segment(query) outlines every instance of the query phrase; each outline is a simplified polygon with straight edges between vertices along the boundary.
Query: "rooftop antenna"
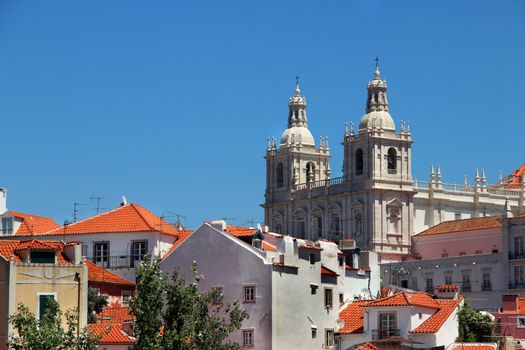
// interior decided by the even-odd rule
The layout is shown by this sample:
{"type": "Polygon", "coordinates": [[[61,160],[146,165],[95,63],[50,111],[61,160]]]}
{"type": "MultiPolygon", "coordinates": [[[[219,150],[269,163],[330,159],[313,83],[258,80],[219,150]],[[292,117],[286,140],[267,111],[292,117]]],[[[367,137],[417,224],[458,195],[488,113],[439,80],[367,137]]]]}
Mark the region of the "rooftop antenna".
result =
{"type": "Polygon", "coordinates": [[[242,225],[250,224],[250,227],[255,227],[255,225],[259,222],[253,218],[252,218],[248,220],[242,225]]]}
{"type": "Polygon", "coordinates": [[[227,217],[223,216],[225,217],[221,217],[222,220],[227,222],[230,221],[237,221],[237,219],[232,217],[227,217]]]}
{"type": "Polygon", "coordinates": [[[90,199],[92,202],[96,202],[96,208],[91,208],[95,210],[96,210],[96,214],[99,214],[101,209],[107,209],[105,208],[100,206],[100,202],[104,199],[105,199],[105,197],[97,196],[91,196],[90,199]]]}
{"type": "Polygon", "coordinates": [[[178,213],[171,211],[167,211],[171,214],[177,218],[177,220],[175,224],[176,227],[180,229],[185,227],[184,226],[184,225],[182,221],[181,222],[181,218],[184,219],[188,218],[187,217],[179,213],[178,213]]]}
{"type": "Polygon", "coordinates": [[[81,206],[86,206],[87,204],[76,202],[74,202],[73,218],[73,222],[77,222],[77,221],[79,217],[80,212],[81,214],[81,210],[78,208],[81,206]]]}
{"type": "Polygon", "coordinates": [[[127,199],[125,195],[122,195],[122,199],[121,206],[125,205],[129,204],[128,203],[127,199]]]}

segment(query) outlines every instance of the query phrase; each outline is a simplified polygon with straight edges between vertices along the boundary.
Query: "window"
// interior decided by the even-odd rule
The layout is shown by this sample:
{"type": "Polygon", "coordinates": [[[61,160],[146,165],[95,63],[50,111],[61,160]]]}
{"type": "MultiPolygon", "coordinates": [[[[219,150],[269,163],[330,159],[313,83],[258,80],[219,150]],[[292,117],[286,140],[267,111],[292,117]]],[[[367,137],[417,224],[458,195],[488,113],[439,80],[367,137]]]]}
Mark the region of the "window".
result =
{"type": "MultiPolygon", "coordinates": [[[[381,339],[388,338],[392,336],[399,336],[397,328],[397,322],[395,313],[380,313],[379,316],[379,329],[375,338],[381,339]]],[[[374,333],[373,336],[374,339],[374,333]]]]}
{"type": "Polygon", "coordinates": [[[364,155],[362,149],[359,148],[356,152],[356,175],[361,175],[363,174],[364,164],[364,155]]]}
{"type": "Polygon", "coordinates": [[[101,243],[95,243],[94,246],[94,262],[98,265],[104,267],[109,267],[109,245],[106,241],[101,243]]]}
{"type": "Polygon", "coordinates": [[[12,234],[13,232],[13,218],[11,217],[5,217],[7,218],[2,218],[2,234],[12,234]]]}
{"type": "Polygon", "coordinates": [[[343,293],[339,293],[339,303],[342,305],[344,302],[344,295],[343,293]]]}
{"type": "Polygon", "coordinates": [[[121,302],[122,306],[129,306],[129,305],[131,298],[132,292],[128,290],[122,290],[121,293],[121,302]]]}
{"type": "Polygon", "coordinates": [[[521,287],[523,284],[523,267],[521,266],[515,266],[514,269],[514,282],[516,286],[517,287],[521,287]]]}
{"type": "Polygon", "coordinates": [[[132,258],[131,263],[132,263],[131,267],[136,267],[147,253],[147,241],[139,241],[135,242],[132,242],[132,249],[131,254],[132,252],[132,258]]]}
{"type": "Polygon", "coordinates": [[[362,234],[363,230],[362,214],[360,210],[355,210],[354,213],[354,232],[355,236],[359,236],[362,234]]]}
{"type": "Polygon", "coordinates": [[[216,286],[212,288],[213,294],[213,304],[221,304],[223,300],[223,287],[221,286],[216,286]]]}
{"type": "Polygon", "coordinates": [[[244,289],[244,302],[247,303],[251,303],[255,302],[255,297],[256,287],[254,286],[245,286],[244,289]]]}
{"type": "Polygon", "coordinates": [[[525,328],[525,316],[517,316],[517,328],[525,328]]]}
{"type": "Polygon", "coordinates": [[[483,279],[482,288],[483,291],[490,291],[491,289],[491,282],[490,273],[488,272],[484,272],[482,276],[483,279]]]}
{"type": "Polygon", "coordinates": [[[254,330],[243,330],[243,346],[248,347],[250,347],[254,345],[254,330]]]}
{"type": "Polygon", "coordinates": [[[311,330],[312,338],[313,339],[317,338],[317,328],[312,326],[311,330]]]}
{"type": "Polygon", "coordinates": [[[461,213],[456,213],[454,214],[455,216],[455,220],[461,220],[461,213]]]}
{"type": "Polygon", "coordinates": [[[416,276],[412,276],[411,281],[411,287],[412,285],[411,289],[417,290],[418,289],[418,285],[417,278],[416,276]]]}
{"type": "Polygon", "coordinates": [[[396,174],[397,172],[397,150],[396,152],[395,148],[392,147],[388,149],[387,161],[388,173],[391,174],[396,174]]]}
{"type": "Polygon", "coordinates": [[[343,256],[339,256],[338,259],[338,261],[339,267],[343,267],[344,265],[344,258],[343,256]]]}
{"type": "Polygon", "coordinates": [[[325,307],[328,308],[332,308],[333,306],[333,293],[332,289],[329,288],[325,288],[325,307]]]}
{"type": "Polygon", "coordinates": [[[331,213],[330,222],[330,239],[338,238],[339,237],[341,233],[340,226],[340,216],[338,212],[336,213],[331,213]]]}
{"type": "Polygon", "coordinates": [[[518,236],[514,238],[515,244],[515,249],[514,249],[516,257],[517,256],[523,256],[524,254],[523,236],[518,236]]]}
{"type": "Polygon", "coordinates": [[[54,264],[55,262],[55,251],[39,250],[31,250],[30,255],[30,262],[33,263],[54,264]]]}
{"type": "Polygon", "coordinates": [[[315,181],[315,167],[313,163],[312,162],[308,162],[306,166],[306,168],[307,182],[311,182],[315,181]]]}
{"type": "Polygon", "coordinates": [[[431,278],[426,278],[426,292],[433,294],[434,290],[433,283],[433,279],[431,278]]]}
{"type": "Polygon", "coordinates": [[[313,295],[317,294],[317,292],[318,286],[314,284],[312,284],[310,285],[311,289],[311,294],[313,295]]]}
{"type": "Polygon", "coordinates": [[[316,260],[315,258],[315,254],[311,253],[309,256],[309,260],[310,264],[314,265],[316,260]]]}
{"type": "Polygon", "coordinates": [[[330,348],[334,346],[334,333],[333,329],[326,329],[325,334],[325,348],[329,349],[330,348]]]}
{"type": "Polygon", "coordinates": [[[405,280],[401,280],[401,287],[404,288],[408,288],[408,280],[404,279],[405,280]]]}
{"type": "Polygon", "coordinates": [[[445,285],[452,285],[452,276],[445,276],[445,285]]]}
{"type": "Polygon", "coordinates": [[[419,316],[418,314],[420,321],[422,318],[422,314],[420,311],[419,316]]]}
{"type": "Polygon", "coordinates": [[[468,274],[463,274],[462,279],[462,290],[465,292],[470,292],[471,290],[470,275],[468,274]]]}
{"type": "Polygon", "coordinates": [[[43,320],[47,310],[48,309],[50,300],[55,300],[56,302],[56,293],[38,293],[38,318],[41,322],[43,320]]]}
{"type": "Polygon", "coordinates": [[[276,184],[278,188],[283,187],[284,183],[284,172],[283,165],[284,164],[280,163],[277,165],[276,184]]]}

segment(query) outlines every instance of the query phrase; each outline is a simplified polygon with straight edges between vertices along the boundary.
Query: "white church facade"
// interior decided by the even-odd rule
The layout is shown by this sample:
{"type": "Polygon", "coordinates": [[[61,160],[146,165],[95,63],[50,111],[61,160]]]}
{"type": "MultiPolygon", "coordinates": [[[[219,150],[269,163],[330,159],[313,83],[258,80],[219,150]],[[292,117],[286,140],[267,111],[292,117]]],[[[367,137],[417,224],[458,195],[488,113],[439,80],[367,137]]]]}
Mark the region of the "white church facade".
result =
{"type": "Polygon", "coordinates": [[[295,93],[289,100],[288,128],[284,131],[278,144],[274,139],[268,141],[265,158],[266,166],[265,219],[271,230],[315,241],[322,238],[337,241],[350,238],[356,241],[359,247],[380,252],[383,260],[397,260],[402,255],[409,253],[411,245],[411,236],[444,221],[465,218],[500,215],[504,212],[506,197],[515,213],[524,213],[525,176],[519,184],[506,183],[502,181],[494,185],[488,185],[484,172],[477,172],[473,184],[447,184],[442,182],[441,169],[432,167],[428,180],[424,182],[415,180],[412,176],[412,149],[413,141],[409,123],[401,122],[398,128],[389,112],[386,81],[381,79],[378,64],[373,79],[369,82],[365,113],[356,131],[352,124],[345,129],[343,141],[344,156],[342,177],[332,178],[330,167],[330,150],[327,139],[322,139],[317,147],[309,129],[306,111],[307,104],[297,82],[295,93]]]}

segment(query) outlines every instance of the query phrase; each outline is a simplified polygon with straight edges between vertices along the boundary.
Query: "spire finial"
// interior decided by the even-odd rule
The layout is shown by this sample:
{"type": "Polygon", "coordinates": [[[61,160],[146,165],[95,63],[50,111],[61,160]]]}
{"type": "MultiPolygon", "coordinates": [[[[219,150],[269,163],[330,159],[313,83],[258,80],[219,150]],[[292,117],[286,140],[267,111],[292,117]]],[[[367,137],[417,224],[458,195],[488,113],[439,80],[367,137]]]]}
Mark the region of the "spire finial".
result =
{"type": "Polygon", "coordinates": [[[296,78],[296,87],[295,92],[296,96],[300,96],[300,89],[299,82],[300,78],[299,75],[296,75],[295,80],[296,78]]]}
{"type": "Polygon", "coordinates": [[[374,75],[375,75],[375,79],[378,80],[380,79],[379,62],[379,58],[376,54],[375,62],[376,62],[375,72],[374,75]]]}

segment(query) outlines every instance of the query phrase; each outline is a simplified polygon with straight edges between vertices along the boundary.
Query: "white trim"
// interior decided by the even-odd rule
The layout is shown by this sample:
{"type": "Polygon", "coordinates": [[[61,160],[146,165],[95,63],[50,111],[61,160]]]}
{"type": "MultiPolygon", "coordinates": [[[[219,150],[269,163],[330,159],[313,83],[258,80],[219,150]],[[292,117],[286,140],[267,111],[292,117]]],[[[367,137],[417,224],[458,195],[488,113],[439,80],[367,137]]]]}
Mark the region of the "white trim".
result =
{"type": "Polygon", "coordinates": [[[57,296],[57,292],[41,292],[37,293],[37,301],[36,306],[37,304],[36,312],[36,316],[37,320],[40,320],[40,296],[48,295],[52,295],[54,298],[55,302],[59,303],[58,302],[57,296]]]}

